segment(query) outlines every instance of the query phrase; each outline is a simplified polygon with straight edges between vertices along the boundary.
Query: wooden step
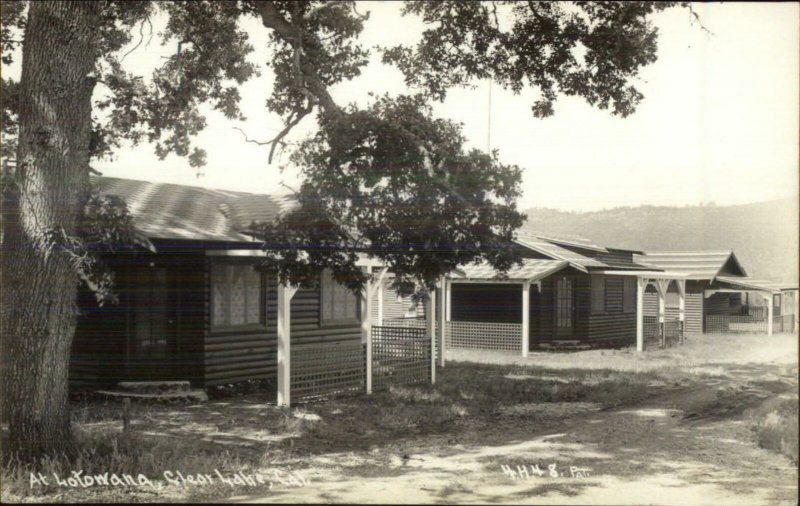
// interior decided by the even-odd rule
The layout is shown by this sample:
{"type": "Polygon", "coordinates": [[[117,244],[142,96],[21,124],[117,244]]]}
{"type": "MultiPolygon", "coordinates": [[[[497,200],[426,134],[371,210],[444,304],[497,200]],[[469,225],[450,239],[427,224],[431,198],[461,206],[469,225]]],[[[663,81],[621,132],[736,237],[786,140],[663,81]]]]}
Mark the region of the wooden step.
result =
{"type": "Polygon", "coordinates": [[[141,393],[125,391],[116,391],[100,390],[95,393],[111,398],[118,399],[130,398],[128,399],[173,402],[208,402],[208,397],[205,391],[201,390],[191,390],[175,392],[147,393],[141,393]]]}
{"type": "Polygon", "coordinates": [[[117,391],[141,394],[159,394],[187,392],[191,390],[190,381],[125,381],[117,383],[117,391]]]}

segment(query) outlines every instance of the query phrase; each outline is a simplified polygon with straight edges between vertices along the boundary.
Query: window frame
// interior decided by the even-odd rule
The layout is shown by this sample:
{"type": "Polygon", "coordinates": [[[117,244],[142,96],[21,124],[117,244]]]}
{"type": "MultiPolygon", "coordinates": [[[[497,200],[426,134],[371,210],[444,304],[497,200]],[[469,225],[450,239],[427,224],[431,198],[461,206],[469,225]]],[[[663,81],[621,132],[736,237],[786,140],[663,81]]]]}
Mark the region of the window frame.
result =
{"type": "Polygon", "coordinates": [[[346,286],[337,282],[327,269],[320,274],[319,289],[319,317],[320,327],[324,327],[347,326],[361,323],[361,302],[360,297],[352,293],[346,286]],[[324,306],[326,302],[326,290],[334,290],[333,295],[335,301],[336,297],[336,290],[344,290],[346,294],[353,297],[355,301],[355,317],[350,317],[340,318],[324,317],[324,306]],[[331,286],[325,281],[330,279],[331,286]]]}
{"type": "Polygon", "coordinates": [[[590,314],[595,315],[603,315],[607,314],[606,307],[606,277],[601,275],[592,275],[590,279],[590,292],[591,296],[590,305],[590,314]]]}
{"type": "Polygon", "coordinates": [[[624,314],[635,314],[637,310],[637,299],[638,281],[636,277],[628,276],[623,279],[623,289],[622,312],[624,314]]]}
{"type": "MultiPolygon", "coordinates": [[[[209,294],[209,322],[208,326],[210,334],[246,333],[251,332],[266,331],[268,324],[268,317],[266,308],[267,302],[267,296],[266,277],[264,273],[255,269],[255,264],[250,262],[246,262],[231,260],[213,261],[209,268],[209,280],[208,284],[209,294]],[[221,267],[230,267],[249,268],[254,270],[259,278],[259,323],[246,323],[233,325],[229,323],[225,324],[215,325],[214,320],[214,278],[213,269],[221,267]]],[[[230,306],[229,304],[227,318],[230,322],[230,306]]],[[[247,303],[245,302],[244,312],[247,312],[247,303]]],[[[228,286],[230,286],[230,279],[228,279],[228,286]]],[[[228,294],[230,297],[230,290],[228,294]]]]}
{"type": "Polygon", "coordinates": [[[624,307],[624,280],[610,277],[606,277],[604,281],[604,310],[605,314],[619,314],[623,313],[624,307]],[[620,301],[619,306],[609,306],[609,283],[619,283],[620,301]]]}

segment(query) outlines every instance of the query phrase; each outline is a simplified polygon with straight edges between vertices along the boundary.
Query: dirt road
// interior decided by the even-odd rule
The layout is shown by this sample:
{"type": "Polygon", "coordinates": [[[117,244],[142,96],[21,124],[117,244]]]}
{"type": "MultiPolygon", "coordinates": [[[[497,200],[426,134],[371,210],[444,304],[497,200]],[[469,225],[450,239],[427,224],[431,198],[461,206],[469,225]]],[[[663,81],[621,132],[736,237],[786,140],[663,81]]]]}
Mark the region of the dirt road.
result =
{"type": "Polygon", "coordinates": [[[436,503],[613,504],[730,504],[753,505],[797,504],[797,469],[783,456],[756,446],[746,422],[747,410],[761,405],[766,399],[797,394],[797,362],[773,361],[769,363],[717,365],[723,373],[659,386],[656,395],[632,406],[603,410],[591,402],[510,405],[488,422],[465,422],[454,434],[414,438],[362,451],[317,455],[301,472],[311,483],[303,488],[274,488],[264,495],[231,497],[236,502],[436,503]]]}

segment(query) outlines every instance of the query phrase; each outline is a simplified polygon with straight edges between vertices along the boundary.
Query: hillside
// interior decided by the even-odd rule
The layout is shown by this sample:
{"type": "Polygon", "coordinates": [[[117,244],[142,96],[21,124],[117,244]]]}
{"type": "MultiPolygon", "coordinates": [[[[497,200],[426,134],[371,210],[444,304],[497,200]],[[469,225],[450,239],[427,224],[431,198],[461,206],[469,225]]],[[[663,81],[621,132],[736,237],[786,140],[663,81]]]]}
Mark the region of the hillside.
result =
{"type": "Polygon", "coordinates": [[[569,212],[543,208],[533,208],[526,211],[528,219],[522,230],[563,237],[576,236],[588,238],[601,245],[646,250],[709,250],[732,249],[752,277],[798,282],[798,201],[796,197],[767,202],[729,206],[694,206],[678,207],[656,206],[623,207],[593,212],[569,212]]]}

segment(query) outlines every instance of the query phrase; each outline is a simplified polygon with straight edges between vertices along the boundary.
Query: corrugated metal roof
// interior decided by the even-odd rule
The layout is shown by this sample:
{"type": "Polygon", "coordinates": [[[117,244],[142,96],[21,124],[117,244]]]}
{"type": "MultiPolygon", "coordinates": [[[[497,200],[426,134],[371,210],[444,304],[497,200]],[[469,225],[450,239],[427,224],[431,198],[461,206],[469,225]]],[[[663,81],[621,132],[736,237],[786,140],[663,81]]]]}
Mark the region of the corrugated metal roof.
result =
{"type": "Polygon", "coordinates": [[[105,177],[92,177],[92,184],[101,194],[116,195],[125,200],[134,219],[135,227],[150,239],[173,239],[236,242],[252,242],[250,236],[240,233],[253,222],[271,222],[297,205],[294,200],[287,196],[262,195],[242,192],[234,192],[182,185],[105,177]]]}
{"type": "Polygon", "coordinates": [[[741,287],[748,289],[771,291],[777,292],[783,290],[790,290],[797,289],[797,284],[781,283],[769,280],[765,280],[746,277],[718,276],[715,280],[737,287],[741,287]]]}
{"type": "Polygon", "coordinates": [[[609,267],[608,265],[595,259],[581,255],[563,247],[559,246],[537,236],[532,235],[525,232],[518,232],[516,242],[522,246],[529,248],[539,253],[547,256],[553,259],[566,261],[575,268],[586,272],[588,267],[599,267],[597,268],[609,267]]]}
{"type": "Polygon", "coordinates": [[[593,243],[589,239],[575,237],[571,238],[562,238],[545,235],[535,235],[540,239],[547,241],[554,244],[561,245],[572,246],[585,249],[604,252],[608,251],[606,248],[593,243]]]}
{"type": "MultiPolygon", "coordinates": [[[[530,281],[534,281],[543,278],[568,266],[567,261],[536,259],[523,259],[521,266],[513,266],[507,273],[507,279],[511,280],[530,281]]],[[[463,266],[458,269],[465,279],[487,280],[498,279],[498,272],[489,264],[484,262],[480,264],[463,266]]]]}
{"type": "Polygon", "coordinates": [[[738,263],[732,251],[650,251],[643,255],[635,255],[634,258],[637,263],[646,263],[665,270],[684,272],[689,273],[689,279],[706,279],[713,280],[732,257],[743,273],[744,269],[738,263]]]}

